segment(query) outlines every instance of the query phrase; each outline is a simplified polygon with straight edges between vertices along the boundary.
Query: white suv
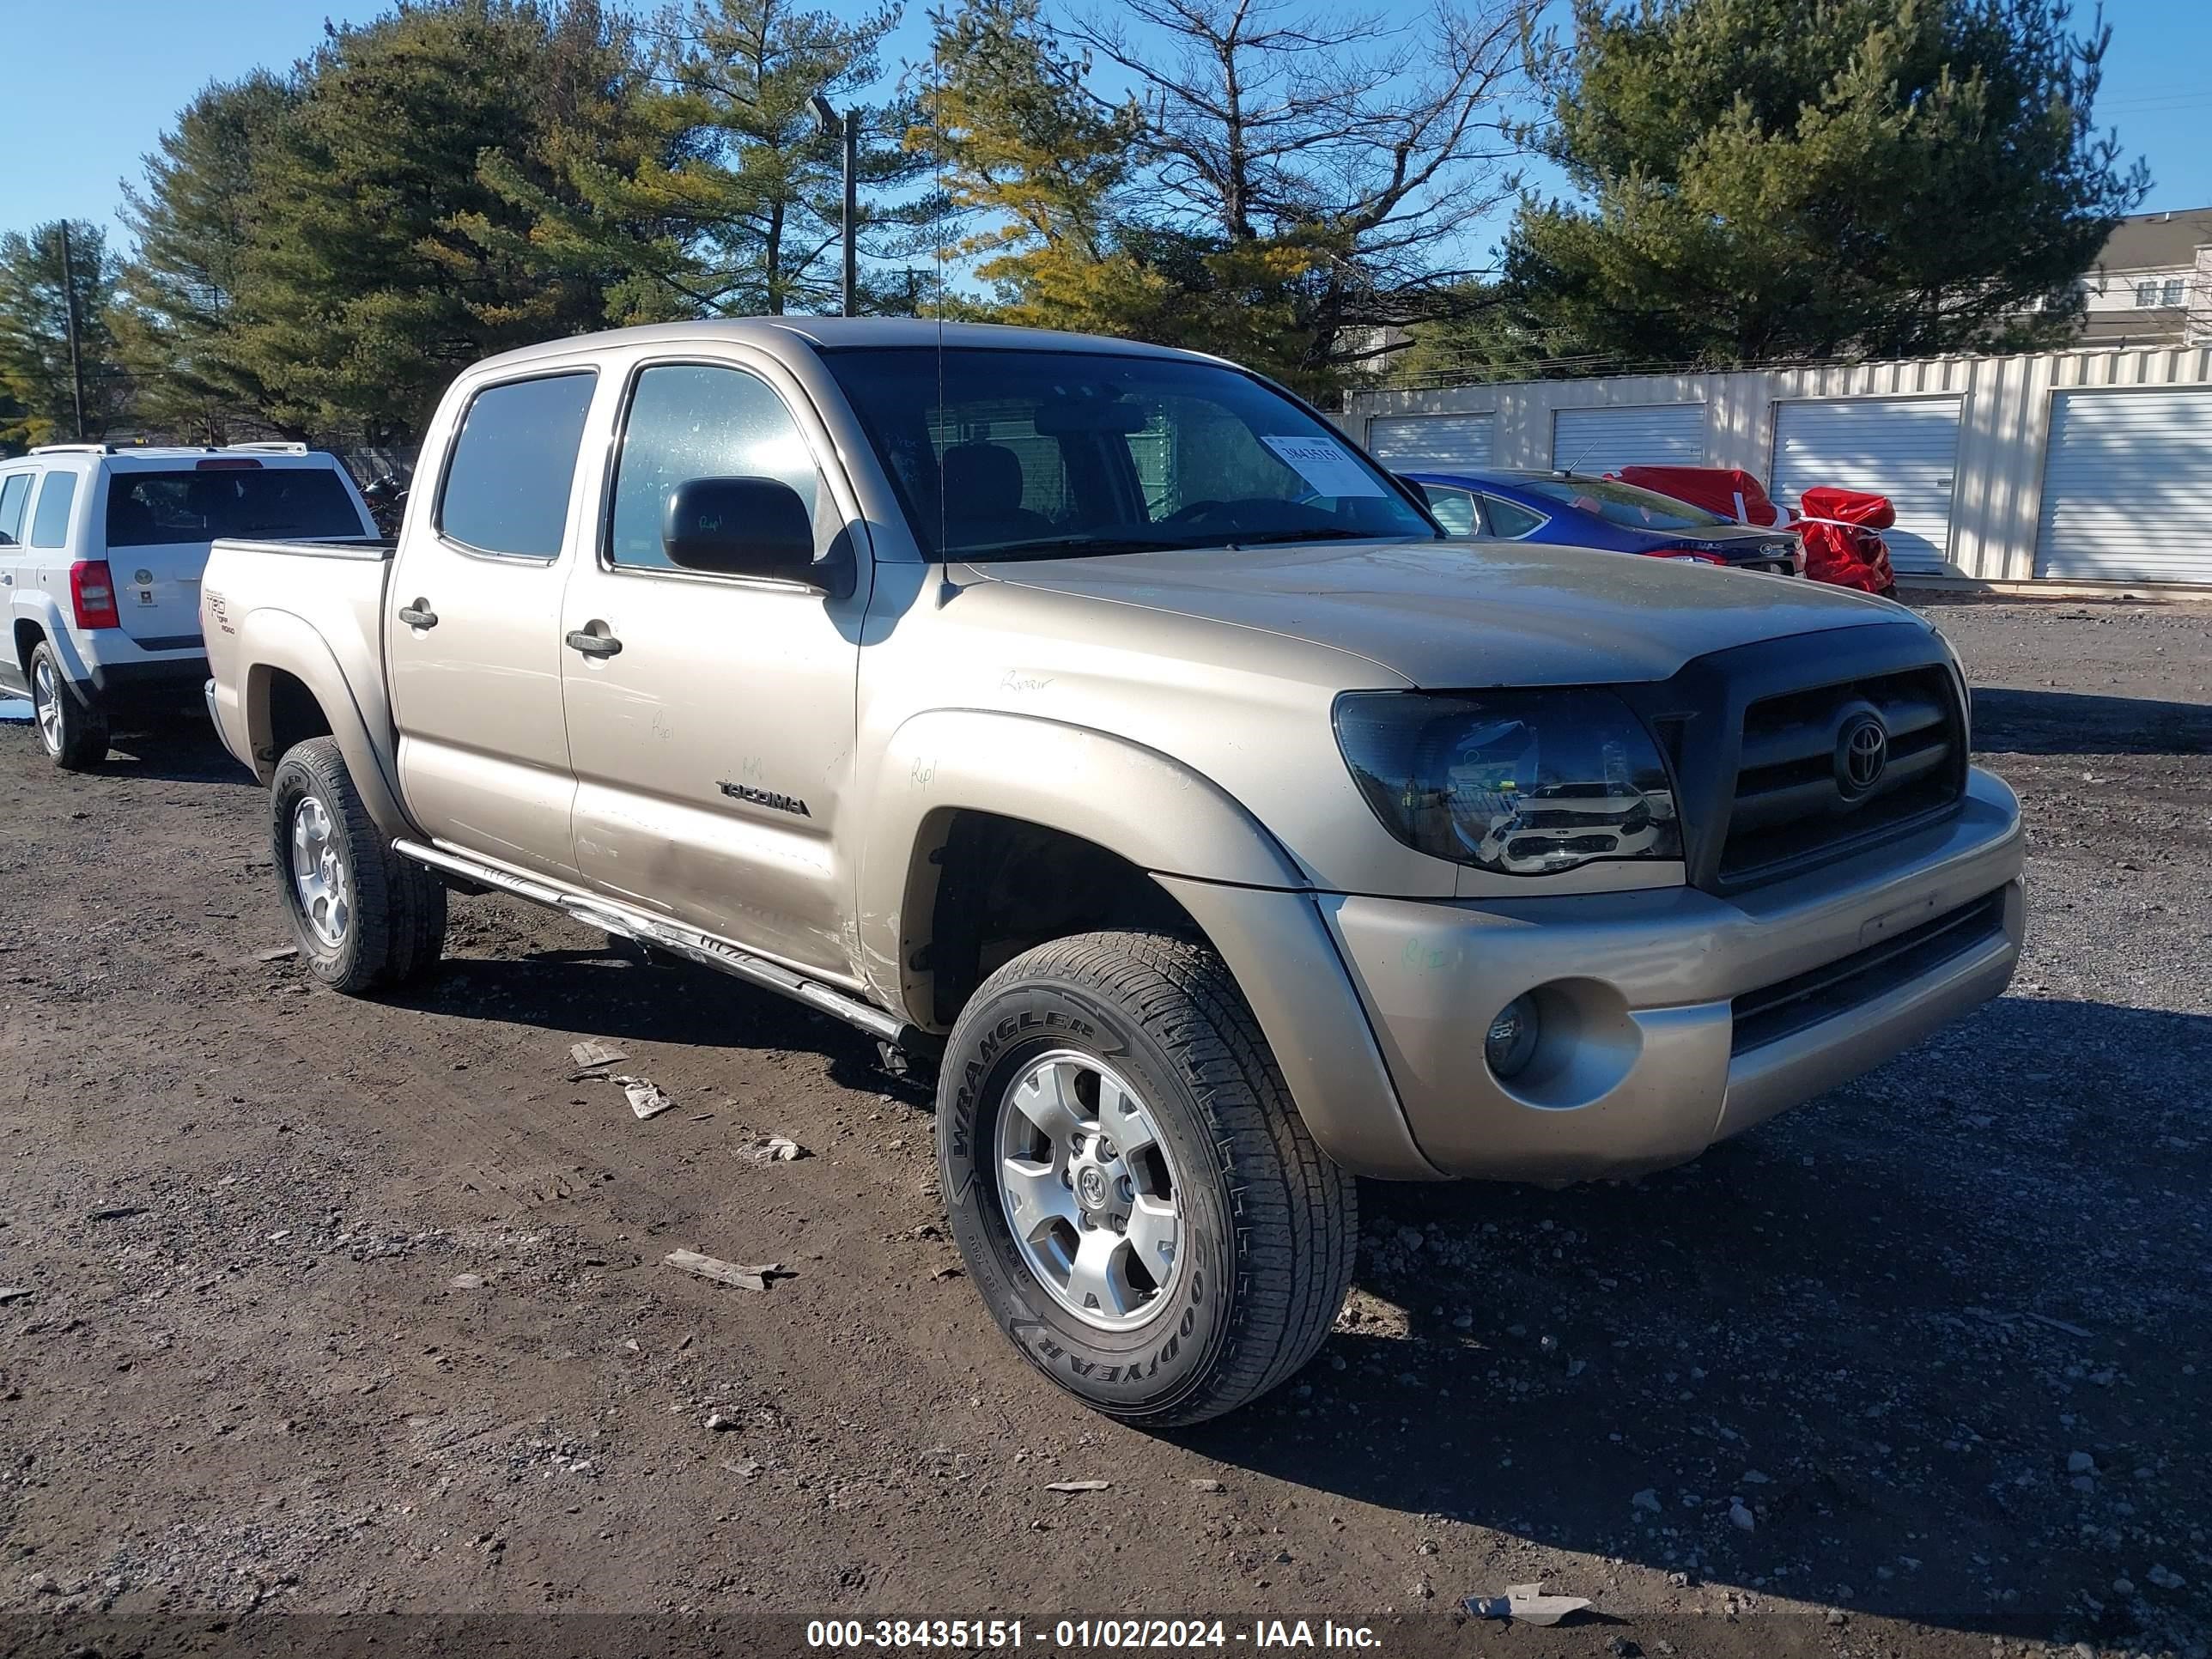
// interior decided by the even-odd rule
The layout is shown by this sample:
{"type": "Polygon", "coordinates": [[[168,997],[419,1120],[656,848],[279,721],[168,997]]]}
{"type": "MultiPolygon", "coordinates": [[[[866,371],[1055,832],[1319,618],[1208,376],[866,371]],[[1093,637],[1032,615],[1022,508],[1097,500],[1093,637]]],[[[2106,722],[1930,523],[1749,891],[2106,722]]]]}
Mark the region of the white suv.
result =
{"type": "Polygon", "coordinates": [[[269,443],[214,448],[119,448],[97,444],[49,446],[0,463],[0,598],[9,633],[0,649],[0,686],[31,698],[42,744],[58,766],[79,770],[106,757],[111,720],[174,702],[207,679],[207,659],[199,624],[199,583],[212,540],[222,536],[359,539],[375,536],[373,520],[349,477],[332,457],[297,444],[269,443]]]}

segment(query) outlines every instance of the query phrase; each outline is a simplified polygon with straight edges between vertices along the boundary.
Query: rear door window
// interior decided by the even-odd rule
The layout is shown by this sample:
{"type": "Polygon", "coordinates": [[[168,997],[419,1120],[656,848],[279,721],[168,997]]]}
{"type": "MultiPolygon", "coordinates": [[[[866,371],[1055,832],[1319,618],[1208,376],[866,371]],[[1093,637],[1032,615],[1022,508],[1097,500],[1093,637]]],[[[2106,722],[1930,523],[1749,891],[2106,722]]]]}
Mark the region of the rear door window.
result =
{"type": "Polygon", "coordinates": [[[326,468],[222,468],[168,471],[118,471],[112,474],[107,497],[106,542],[111,549],[204,542],[219,538],[304,539],[362,537],[368,532],[336,471],[326,468]]]}
{"type": "Polygon", "coordinates": [[[1425,484],[1419,486],[1437,522],[1455,537],[1471,537],[1477,534],[1479,529],[1474,495],[1468,491],[1425,484]]]}
{"type": "Polygon", "coordinates": [[[70,517],[76,491],[77,477],[73,472],[56,471],[46,473],[37,501],[30,544],[37,548],[58,549],[66,546],[70,517]]]}
{"type": "Polygon", "coordinates": [[[551,561],[560,556],[580,441],[597,376],[584,370],[487,386],[472,398],[452,450],[439,505],[438,528],[443,536],[477,553],[551,561]]]}
{"type": "Polygon", "coordinates": [[[34,474],[19,471],[0,481],[0,548],[19,545],[24,516],[34,474]]]}
{"type": "Polygon", "coordinates": [[[1483,499],[1484,511],[1494,535],[1507,539],[1519,539],[1533,532],[1547,521],[1545,516],[1512,501],[1494,496],[1486,495],[1483,499]]]}

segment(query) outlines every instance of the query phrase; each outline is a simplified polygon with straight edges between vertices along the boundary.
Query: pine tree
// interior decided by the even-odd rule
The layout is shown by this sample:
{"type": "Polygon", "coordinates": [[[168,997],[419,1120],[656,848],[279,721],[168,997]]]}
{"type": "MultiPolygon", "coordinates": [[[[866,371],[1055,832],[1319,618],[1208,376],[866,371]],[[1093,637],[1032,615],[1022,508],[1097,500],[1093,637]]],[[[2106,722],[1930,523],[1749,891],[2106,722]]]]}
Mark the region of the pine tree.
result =
{"type": "Polygon", "coordinates": [[[88,222],[54,222],[0,237],[0,449],[77,439],[77,399],[82,384],[83,439],[97,441],[114,426],[128,400],[126,379],[118,361],[107,319],[116,288],[114,261],[106,250],[104,232],[88,222]],[[74,296],[78,348],[73,370],[69,341],[70,301],[74,296]]]}
{"type": "Polygon", "coordinates": [[[1552,80],[1552,154],[1589,204],[1529,204],[1519,216],[1507,250],[1516,318],[1559,354],[1594,353],[1623,362],[1692,363],[1854,355],[1884,356],[2055,341],[2069,334],[2081,315],[2078,285],[2119,215],[2141,200],[2148,174],[2095,131],[2091,115],[2109,29],[2069,33],[2063,0],[1577,0],[1572,40],[1552,80]]]}
{"type": "Polygon", "coordinates": [[[260,173],[255,204],[258,244],[239,293],[241,354],[276,396],[278,417],[332,435],[403,445],[418,433],[453,372],[489,353],[600,326],[610,319],[602,274],[546,253],[532,239],[532,216],[514,200],[514,181],[557,194],[564,147],[589,146],[624,119],[621,43],[591,0],[567,0],[556,9],[525,0],[420,0],[362,27],[337,28],[302,70],[300,100],[260,173]]]}
{"type": "MultiPolygon", "coordinates": [[[[694,0],[661,13],[649,27],[653,85],[639,97],[635,118],[649,139],[625,157],[589,153],[571,156],[562,178],[574,202],[560,207],[543,195],[527,201],[538,244],[618,273],[609,283],[634,319],[835,311],[840,302],[842,172],[841,140],[820,129],[811,104],[817,94],[842,110],[881,76],[880,47],[898,18],[890,7],[848,19],[777,0],[694,0]]],[[[910,105],[899,101],[862,110],[856,177],[862,197],[861,250],[878,260],[898,259],[922,245],[915,230],[935,212],[921,178],[927,165],[899,142],[913,118],[910,105]]],[[[902,308],[912,300],[902,284],[879,279],[863,308],[902,308]]]]}
{"type": "Polygon", "coordinates": [[[276,417],[277,398],[241,349],[239,297],[258,247],[258,204],[269,153],[299,98],[292,84],[263,72],[234,83],[212,84],[189,103],[145,163],[143,188],[125,185],[124,218],[137,239],[137,255],[125,269],[112,321],[119,351],[137,388],[136,419],[145,428],[193,441],[218,442],[244,437],[305,434],[276,417]]]}

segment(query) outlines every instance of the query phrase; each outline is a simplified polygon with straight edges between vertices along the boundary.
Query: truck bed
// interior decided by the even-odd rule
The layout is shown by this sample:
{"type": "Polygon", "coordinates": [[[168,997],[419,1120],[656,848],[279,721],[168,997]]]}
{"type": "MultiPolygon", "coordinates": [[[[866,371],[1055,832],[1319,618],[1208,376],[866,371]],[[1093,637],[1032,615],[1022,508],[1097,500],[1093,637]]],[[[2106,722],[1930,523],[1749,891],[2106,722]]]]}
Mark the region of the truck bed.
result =
{"type": "Polygon", "coordinates": [[[382,645],[386,581],[396,544],[389,540],[344,539],[273,541],[219,538],[211,548],[201,592],[201,620],[214,686],[210,708],[227,747],[264,776],[276,757],[258,755],[249,744],[241,662],[254,659],[240,642],[259,632],[308,632],[319,636],[347,694],[385,746],[392,742],[389,709],[384,683],[382,645]]]}

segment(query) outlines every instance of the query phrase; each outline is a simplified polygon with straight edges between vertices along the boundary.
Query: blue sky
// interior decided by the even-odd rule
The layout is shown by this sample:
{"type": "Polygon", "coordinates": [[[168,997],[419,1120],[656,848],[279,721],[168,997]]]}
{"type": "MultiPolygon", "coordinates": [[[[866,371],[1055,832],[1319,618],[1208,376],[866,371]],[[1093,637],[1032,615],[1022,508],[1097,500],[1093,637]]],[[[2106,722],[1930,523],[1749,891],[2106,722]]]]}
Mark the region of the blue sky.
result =
{"type": "MultiPolygon", "coordinates": [[[[382,0],[98,0],[90,8],[40,0],[0,0],[0,39],[7,42],[10,89],[0,104],[0,230],[18,229],[65,215],[114,224],[124,178],[137,179],[140,162],[183,103],[210,80],[234,78],[257,64],[285,65],[313,49],[326,19],[362,21],[385,9],[382,0]]],[[[2212,112],[2212,86],[2201,70],[2212,58],[2212,7],[2201,0],[2108,0],[2106,13],[2115,33],[2098,116],[2150,164],[2154,181],[2148,211],[2212,205],[2212,148],[2203,139],[2212,112]]],[[[926,49],[925,3],[911,0],[893,52],[916,54],[926,49]]],[[[1471,238],[1479,252],[1495,239],[1502,225],[1478,228],[1471,238]]]]}

